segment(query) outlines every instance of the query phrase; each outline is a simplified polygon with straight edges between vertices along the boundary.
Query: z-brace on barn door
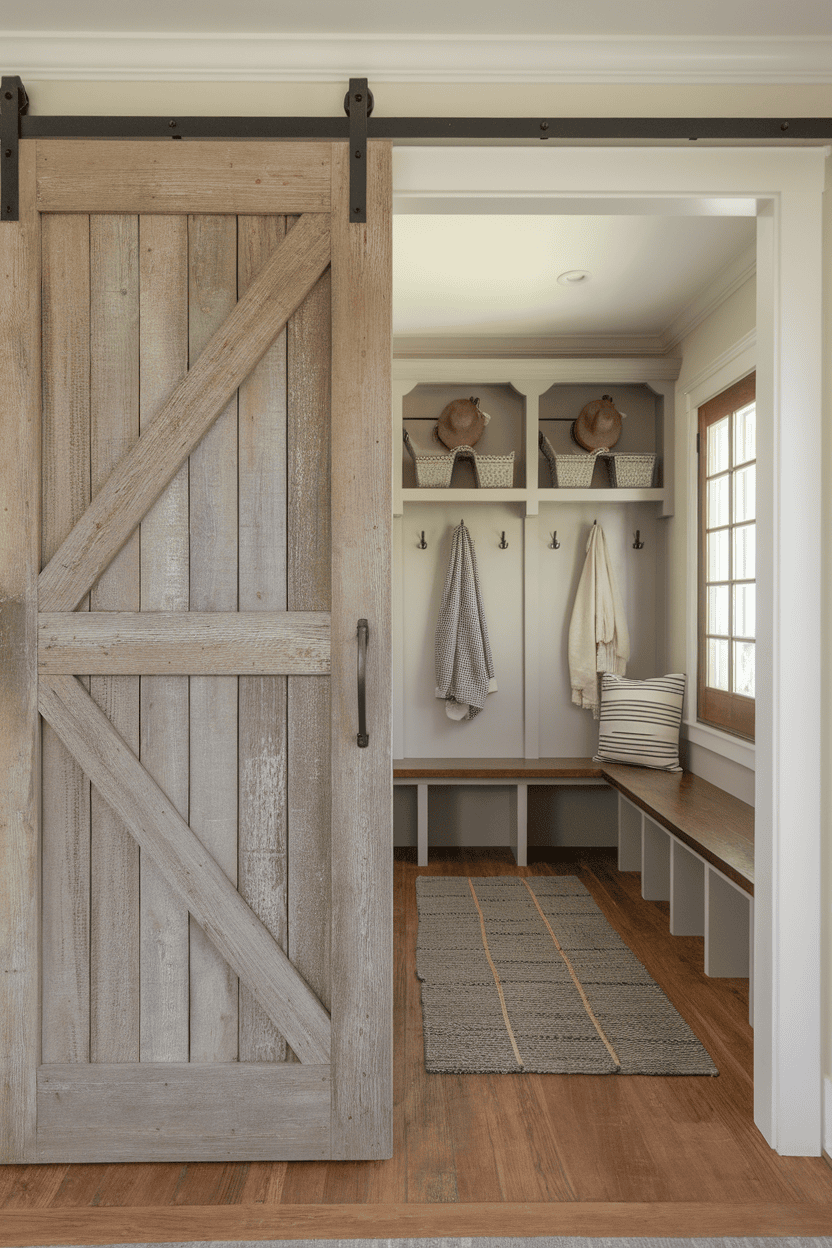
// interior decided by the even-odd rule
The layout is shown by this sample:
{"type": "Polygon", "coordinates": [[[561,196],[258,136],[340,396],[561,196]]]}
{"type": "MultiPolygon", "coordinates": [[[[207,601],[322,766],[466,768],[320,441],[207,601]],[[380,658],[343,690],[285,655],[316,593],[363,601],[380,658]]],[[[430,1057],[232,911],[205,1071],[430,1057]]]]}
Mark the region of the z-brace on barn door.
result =
{"type": "Polygon", "coordinates": [[[5,974],[0,989],[3,1160],[56,1162],[387,1157],[392,1145],[392,805],[390,739],[390,479],[391,185],[389,144],[369,144],[367,224],[349,223],[346,144],[31,142],[21,144],[21,221],[2,226],[2,409],[6,511],[0,549],[4,640],[0,759],[7,786],[0,881],[5,974]],[[358,748],[357,623],[369,620],[368,747],[358,748]]]}

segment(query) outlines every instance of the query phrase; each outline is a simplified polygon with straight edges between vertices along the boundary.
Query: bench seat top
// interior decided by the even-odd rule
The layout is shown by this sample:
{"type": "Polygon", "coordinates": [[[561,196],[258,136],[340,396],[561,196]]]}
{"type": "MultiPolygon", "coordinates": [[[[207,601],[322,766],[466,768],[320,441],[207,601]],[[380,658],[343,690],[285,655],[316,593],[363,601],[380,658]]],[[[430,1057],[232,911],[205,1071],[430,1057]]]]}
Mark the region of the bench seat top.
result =
{"type": "Polygon", "coordinates": [[[532,759],[503,758],[394,759],[393,774],[395,779],[425,780],[438,779],[519,779],[523,780],[569,778],[604,779],[661,825],[666,828],[745,891],[753,895],[754,867],[754,809],[706,780],[689,772],[672,773],[646,768],[607,763],[597,764],[590,758],[554,758],[532,759]]]}
{"type": "Polygon", "coordinates": [[[689,772],[671,773],[651,769],[604,763],[602,769],[604,778],[658,823],[672,832],[745,891],[753,895],[754,867],[754,808],[707,781],[689,772]]]}
{"type": "Polygon", "coordinates": [[[603,779],[601,767],[590,758],[553,758],[531,759],[509,758],[467,758],[415,759],[393,759],[393,774],[395,779],[430,779],[434,778],[483,779],[503,778],[510,779],[539,778],[584,778],[603,779]]]}

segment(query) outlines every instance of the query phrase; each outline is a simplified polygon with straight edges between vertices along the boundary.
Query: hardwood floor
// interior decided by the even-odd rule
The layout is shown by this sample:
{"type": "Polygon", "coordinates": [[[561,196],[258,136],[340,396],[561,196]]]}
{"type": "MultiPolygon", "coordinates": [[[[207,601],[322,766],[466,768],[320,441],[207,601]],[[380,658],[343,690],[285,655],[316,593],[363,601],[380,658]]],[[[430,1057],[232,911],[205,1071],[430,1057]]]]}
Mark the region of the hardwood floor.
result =
{"type": "Polygon", "coordinates": [[[666,905],[641,900],[639,875],[617,872],[613,851],[574,851],[574,857],[517,868],[503,850],[433,852],[427,869],[400,859],[395,867],[395,1155],[391,1161],[372,1163],[299,1163],[24,1166],[0,1167],[0,1248],[15,1245],[211,1239],[254,1239],[469,1235],[832,1235],[832,1171],[823,1159],[781,1158],[769,1149],[752,1120],[752,1033],[748,1023],[747,980],[708,980],[703,973],[703,940],[669,936],[666,905]],[[413,968],[417,921],[414,884],[418,874],[552,874],[577,873],[607,916],[701,1039],[721,1071],[719,1077],[428,1075],[424,1072],[419,984],[413,968]]]}

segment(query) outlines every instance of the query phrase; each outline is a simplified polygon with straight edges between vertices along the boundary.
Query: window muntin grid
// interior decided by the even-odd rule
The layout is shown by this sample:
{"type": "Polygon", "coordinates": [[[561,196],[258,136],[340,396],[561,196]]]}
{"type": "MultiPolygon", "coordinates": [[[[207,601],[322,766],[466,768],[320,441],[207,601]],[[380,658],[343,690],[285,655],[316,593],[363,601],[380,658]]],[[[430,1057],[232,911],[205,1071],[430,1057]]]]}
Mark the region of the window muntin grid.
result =
{"type": "Polygon", "coordinates": [[[753,699],[755,688],[756,585],[756,404],[752,401],[706,426],[704,500],[704,593],[705,597],[704,632],[705,684],[708,688],[753,699]]]}

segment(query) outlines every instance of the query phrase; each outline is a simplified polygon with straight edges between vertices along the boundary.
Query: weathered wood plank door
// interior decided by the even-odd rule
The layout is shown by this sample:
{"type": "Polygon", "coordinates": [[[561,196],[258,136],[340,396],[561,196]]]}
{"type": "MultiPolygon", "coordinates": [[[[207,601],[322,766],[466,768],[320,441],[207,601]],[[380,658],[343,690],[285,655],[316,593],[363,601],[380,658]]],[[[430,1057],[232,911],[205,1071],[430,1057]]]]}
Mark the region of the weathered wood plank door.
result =
{"type": "Polygon", "coordinates": [[[389,145],[369,144],[367,225],[350,224],[348,151],[345,144],[24,142],[20,224],[0,224],[0,400],[3,518],[0,534],[0,815],[0,1161],[11,1162],[384,1158],[392,1152],[392,809],[390,727],[390,479],[391,186],[389,145]],[[368,748],[357,748],[357,623],[369,620],[368,748]]]}

